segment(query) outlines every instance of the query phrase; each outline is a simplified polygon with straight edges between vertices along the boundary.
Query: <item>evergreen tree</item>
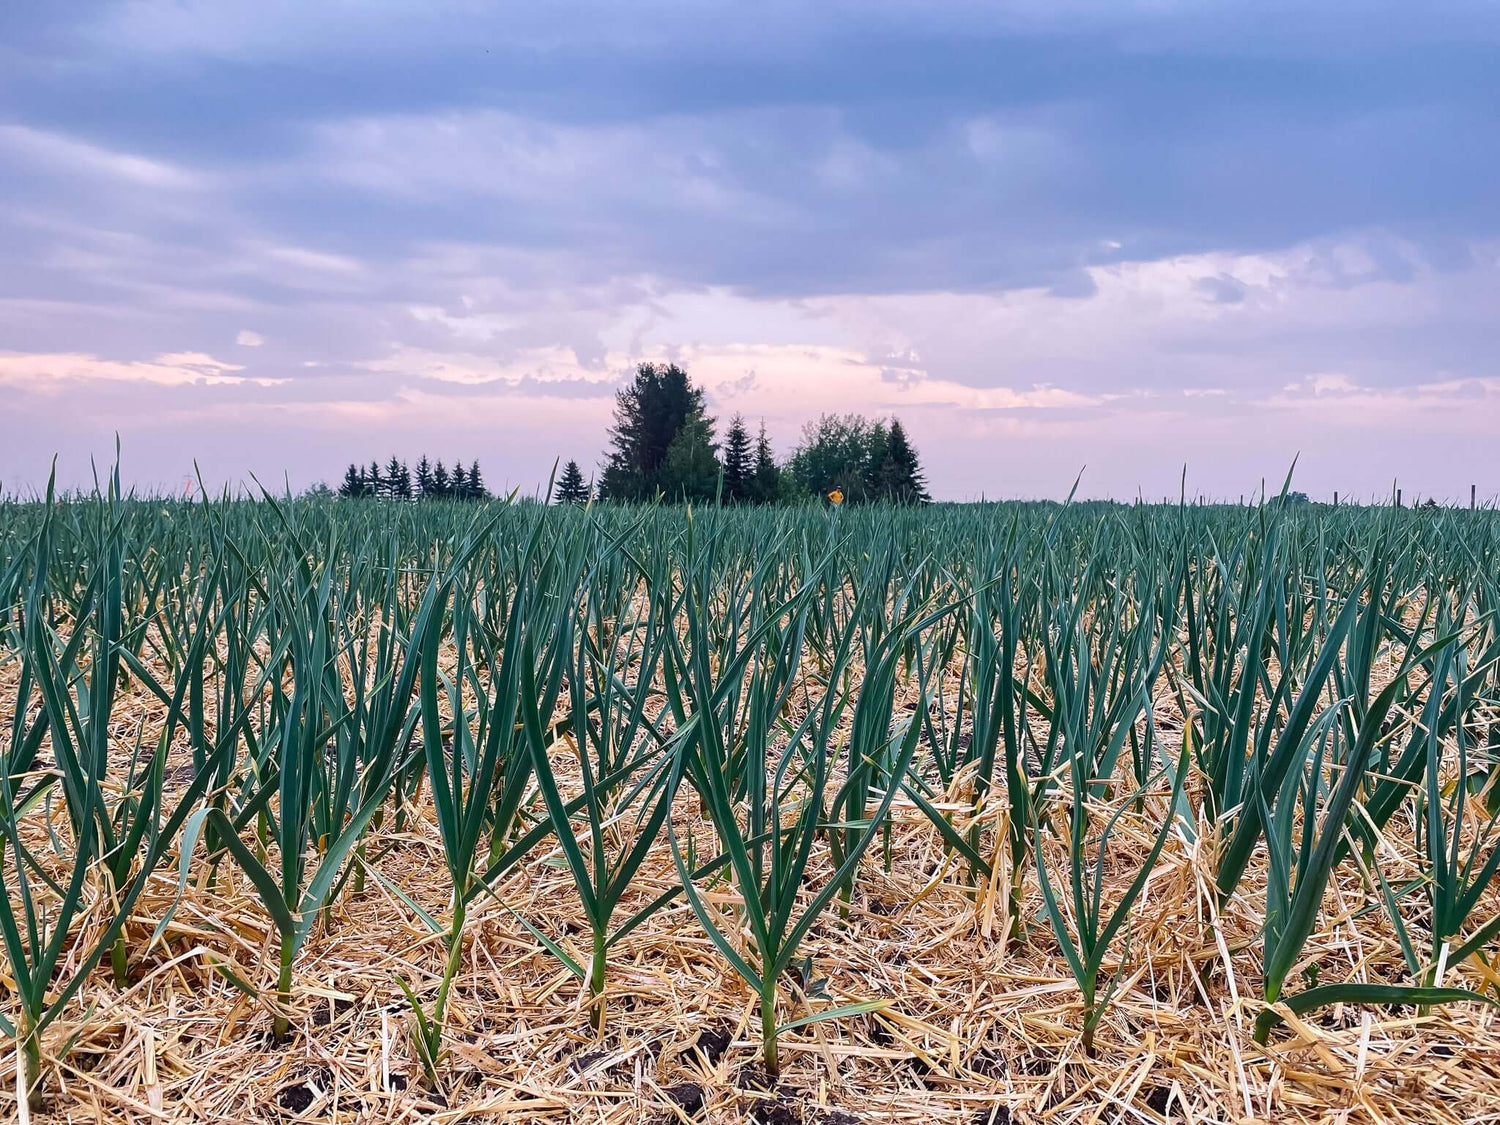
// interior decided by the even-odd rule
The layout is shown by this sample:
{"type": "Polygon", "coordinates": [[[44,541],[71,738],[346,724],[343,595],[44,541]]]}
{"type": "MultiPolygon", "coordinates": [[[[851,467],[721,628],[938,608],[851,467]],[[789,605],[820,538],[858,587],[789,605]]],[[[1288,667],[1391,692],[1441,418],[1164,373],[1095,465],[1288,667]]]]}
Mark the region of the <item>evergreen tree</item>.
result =
{"type": "Polygon", "coordinates": [[[751,441],[742,416],[736,413],[725,438],[723,462],[723,500],[730,502],[746,502],[752,499],[754,467],[752,462],[751,441]]]}
{"type": "MultiPolygon", "coordinates": [[[[637,500],[649,499],[659,490],[675,496],[684,493],[685,481],[675,478],[667,464],[669,450],[689,420],[700,421],[712,446],[712,420],[706,414],[702,389],[693,386],[685,371],[675,365],[639,364],[632,384],[617,393],[614,424],[608,432],[613,449],[607,459],[600,486],[600,496],[610,499],[637,500]]],[[[695,453],[685,462],[693,472],[701,471],[701,443],[694,437],[695,453]]]]}
{"type": "Polygon", "coordinates": [[[413,496],[413,486],[411,474],[406,462],[402,461],[399,466],[398,489],[398,498],[404,500],[411,500],[413,496]]]}
{"type": "Polygon", "coordinates": [[[587,503],[590,490],[576,461],[569,459],[557,483],[554,493],[555,503],[581,505],[587,503]]]}
{"type": "Polygon", "coordinates": [[[469,473],[468,484],[471,499],[482,500],[489,498],[488,490],[483,481],[479,463],[476,458],[471,464],[469,473]]]}
{"type": "Polygon", "coordinates": [[[878,420],[870,426],[865,439],[866,450],[863,471],[864,496],[872,500],[891,498],[885,494],[884,475],[890,444],[890,437],[885,423],[878,420]]]}
{"type": "Polygon", "coordinates": [[[450,496],[450,480],[448,472],[440,459],[434,467],[432,477],[432,495],[439,498],[450,496]]]}
{"type": "Polygon", "coordinates": [[[416,487],[419,494],[422,498],[430,498],[433,491],[433,483],[432,470],[425,453],[419,460],[416,470],[416,487]]]}
{"type": "Polygon", "coordinates": [[[402,467],[398,458],[393,454],[387,463],[384,470],[385,494],[388,498],[398,499],[402,496],[400,490],[402,467]]]}
{"type": "Polygon", "coordinates": [[[892,418],[879,480],[879,493],[881,497],[897,503],[922,504],[930,502],[918,456],[898,418],[892,418]]]}
{"type": "Polygon", "coordinates": [[[378,461],[372,461],[366,474],[364,494],[368,496],[377,497],[384,495],[385,484],[378,461]]]}
{"type": "Polygon", "coordinates": [[[458,459],[452,472],[450,488],[450,493],[455,499],[464,500],[470,499],[467,472],[462,462],[458,459]]]}
{"type": "Polygon", "coordinates": [[[774,502],[780,495],[780,470],[773,457],[771,447],[762,421],[758,436],[753,474],[752,493],[756,502],[764,504],[774,502]]]}
{"type": "Polygon", "coordinates": [[[343,480],[338,491],[339,497],[350,498],[361,496],[363,492],[363,478],[361,473],[354,463],[349,463],[343,480]]]}
{"type": "Polygon", "coordinates": [[[668,498],[689,501],[710,501],[717,495],[720,469],[710,421],[699,411],[694,411],[685,421],[668,449],[664,476],[668,498]]]}

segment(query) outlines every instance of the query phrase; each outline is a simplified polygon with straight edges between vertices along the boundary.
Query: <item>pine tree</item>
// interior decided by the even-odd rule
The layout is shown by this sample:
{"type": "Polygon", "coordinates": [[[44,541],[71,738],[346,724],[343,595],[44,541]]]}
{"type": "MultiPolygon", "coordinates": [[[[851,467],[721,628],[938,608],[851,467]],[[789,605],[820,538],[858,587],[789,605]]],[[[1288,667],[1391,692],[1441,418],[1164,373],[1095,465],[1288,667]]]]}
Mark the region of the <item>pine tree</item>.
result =
{"type": "Polygon", "coordinates": [[[752,462],[751,441],[742,416],[736,413],[725,436],[723,463],[723,499],[728,502],[746,502],[753,499],[752,493],[754,466],[752,462]]]}
{"type": "Polygon", "coordinates": [[[755,501],[762,504],[774,502],[780,494],[780,471],[775,462],[763,422],[759,430],[753,474],[752,490],[755,501]]]}
{"type": "Polygon", "coordinates": [[[421,498],[430,498],[433,492],[433,483],[432,470],[425,453],[419,460],[416,470],[416,488],[421,498]]]}
{"type": "Polygon", "coordinates": [[[576,461],[570,459],[564,468],[554,491],[555,503],[581,505],[588,502],[590,490],[576,461]]]}
{"type": "Polygon", "coordinates": [[[489,494],[482,478],[479,462],[475,459],[471,464],[469,472],[468,485],[471,498],[478,500],[488,499],[489,494]]]}
{"type": "Polygon", "coordinates": [[[385,494],[389,499],[400,499],[400,481],[402,469],[399,459],[393,454],[385,466],[384,476],[385,486],[385,494]]]}
{"type": "Polygon", "coordinates": [[[440,459],[434,467],[432,477],[432,494],[441,499],[450,495],[450,480],[448,472],[440,459]]]}
{"type": "Polygon", "coordinates": [[[379,497],[384,495],[385,484],[378,461],[372,461],[365,478],[365,496],[379,497]]]}
{"type": "Polygon", "coordinates": [[[470,499],[467,472],[461,460],[458,460],[452,472],[450,488],[450,493],[455,499],[464,500],[470,499]]]}
{"type": "Polygon", "coordinates": [[[406,462],[402,461],[399,466],[398,488],[397,493],[398,498],[404,500],[411,500],[413,496],[413,487],[411,474],[406,462]]]}
{"type": "Polygon", "coordinates": [[[353,498],[363,494],[363,483],[362,474],[355,464],[350,463],[346,470],[344,478],[338,491],[338,496],[346,498],[353,498]]]}

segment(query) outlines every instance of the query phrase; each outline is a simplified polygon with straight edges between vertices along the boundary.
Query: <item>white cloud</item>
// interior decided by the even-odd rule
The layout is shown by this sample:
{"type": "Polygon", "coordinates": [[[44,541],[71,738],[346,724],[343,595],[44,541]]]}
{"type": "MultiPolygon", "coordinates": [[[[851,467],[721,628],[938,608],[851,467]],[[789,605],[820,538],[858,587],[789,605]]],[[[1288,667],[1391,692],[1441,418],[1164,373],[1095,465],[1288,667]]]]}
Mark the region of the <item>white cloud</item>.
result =
{"type": "Polygon", "coordinates": [[[264,246],[264,250],[268,258],[302,269],[334,273],[351,273],[361,269],[361,262],[351,257],[294,246],[264,246]]]}
{"type": "Polygon", "coordinates": [[[241,329],[236,337],[235,343],[240,346],[249,347],[258,347],[262,346],[264,342],[264,338],[260,333],[247,329],[241,329]]]}
{"type": "Polygon", "coordinates": [[[0,356],[0,383],[42,393],[56,392],[66,385],[79,382],[135,383],[173,387],[252,384],[263,386],[278,385],[286,380],[238,376],[243,366],[220,361],[205,353],[183,352],[162,354],[149,361],[116,361],[82,353],[30,353],[2,352],[0,356]]]}
{"type": "Polygon", "coordinates": [[[0,125],[0,147],[20,159],[52,168],[126,182],[149,188],[180,190],[204,186],[203,177],[169,163],[129,153],[119,152],[97,146],[57,133],[40,130],[22,125],[0,125]]]}
{"type": "MultiPolygon", "coordinates": [[[[630,357],[622,354],[611,356],[604,366],[592,366],[582,363],[573,349],[563,345],[522,349],[504,359],[471,352],[449,352],[405,346],[400,346],[381,359],[359,363],[358,367],[370,371],[468,386],[502,385],[519,386],[528,381],[538,384],[587,383],[607,388],[630,366],[630,357]]],[[[611,393],[606,389],[600,389],[599,394],[611,393]]]]}

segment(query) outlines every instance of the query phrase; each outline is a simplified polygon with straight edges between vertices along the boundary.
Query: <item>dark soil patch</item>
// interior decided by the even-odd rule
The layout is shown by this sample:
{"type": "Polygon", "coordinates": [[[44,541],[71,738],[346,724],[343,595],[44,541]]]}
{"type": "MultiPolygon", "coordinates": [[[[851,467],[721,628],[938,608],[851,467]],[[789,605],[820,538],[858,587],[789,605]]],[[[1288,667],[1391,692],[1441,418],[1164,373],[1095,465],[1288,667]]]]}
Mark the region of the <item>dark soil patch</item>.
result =
{"type": "Polygon", "coordinates": [[[710,1065],[716,1065],[728,1049],[733,1040],[733,1035],[730,1030],[720,1027],[711,1027],[700,1030],[694,1045],[710,1065]]]}
{"type": "Polygon", "coordinates": [[[803,1116],[800,1107],[790,1101],[779,1099],[775,1101],[757,1103],[748,1111],[747,1120],[753,1125],[803,1125],[803,1116]]]}
{"type": "Polygon", "coordinates": [[[1050,1074],[1054,1066],[1054,1060],[1049,1056],[1028,1052],[1020,1057],[1016,1063],[1016,1068],[1020,1073],[1034,1077],[1050,1074]]]}
{"type": "Polygon", "coordinates": [[[355,1003],[351,1000],[337,999],[332,999],[314,1011],[311,1022],[318,1027],[328,1026],[336,1021],[339,1016],[353,1008],[355,1003]]]}
{"type": "Polygon", "coordinates": [[[665,1090],[666,1097],[688,1116],[695,1116],[702,1112],[706,1101],[704,1088],[696,1083],[687,1082],[676,1085],[665,1090]]]}
{"type": "Polygon", "coordinates": [[[301,1113],[307,1110],[315,1100],[315,1094],[305,1083],[299,1082],[283,1088],[278,1092],[277,1101],[281,1108],[293,1113],[301,1113]]]}
{"type": "Polygon", "coordinates": [[[1163,1085],[1158,1085],[1147,1088],[1142,1099],[1143,1104],[1164,1118],[1171,1098],[1171,1087],[1163,1085]]]}
{"type": "Polygon", "coordinates": [[[422,1104],[422,1108],[434,1108],[440,1110],[445,1110],[449,1108],[449,1103],[445,1094],[436,1090],[429,1090],[424,1092],[422,1104]]]}
{"type": "Polygon", "coordinates": [[[778,1083],[768,1075],[763,1067],[758,1063],[750,1063],[741,1067],[736,1076],[736,1084],[739,1089],[763,1092],[773,1091],[778,1083]]]}
{"type": "Polygon", "coordinates": [[[320,1068],[309,1073],[300,1081],[282,1088],[277,1095],[277,1103],[284,1109],[295,1114],[304,1112],[317,1098],[316,1089],[328,1089],[332,1083],[332,1074],[325,1068],[320,1068]]]}
{"type": "Polygon", "coordinates": [[[1008,1065],[1001,1049],[997,1047],[986,1047],[974,1055],[969,1062],[969,1068],[976,1073],[988,1079],[1001,1080],[1008,1072],[1008,1065]]]}
{"type": "Polygon", "coordinates": [[[608,1056],[606,1051],[594,1049],[579,1055],[575,1055],[570,1061],[570,1067],[576,1074],[582,1074],[608,1056]]]}
{"type": "Polygon", "coordinates": [[[1012,1119],[1010,1111],[1005,1105],[997,1105],[980,1110],[973,1119],[972,1125],[1011,1125],[1012,1119]]]}

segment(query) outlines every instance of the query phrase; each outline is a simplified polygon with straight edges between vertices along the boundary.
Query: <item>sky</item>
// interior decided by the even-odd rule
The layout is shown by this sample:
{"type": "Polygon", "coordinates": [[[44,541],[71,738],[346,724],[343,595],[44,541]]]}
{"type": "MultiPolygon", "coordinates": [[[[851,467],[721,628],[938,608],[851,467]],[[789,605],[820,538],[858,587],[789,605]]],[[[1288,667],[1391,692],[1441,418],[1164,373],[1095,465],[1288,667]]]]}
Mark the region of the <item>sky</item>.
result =
{"type": "Polygon", "coordinates": [[[349,460],[479,459],[492,487],[537,488],[559,457],[598,466],[617,390],[643,360],[683,363],[723,425],[738,412],[787,453],[806,422],[824,411],[901,417],[940,499],[1064,496],[1081,470],[1081,495],[1123,499],[1192,493],[1230,499],[1278,484],[1296,457],[1295,486],[1315,496],[1466,498],[1500,491],[1500,5],[1459,3],[1128,0],[718,2],[672,0],[202,0],[42,3],[0,3],[0,491],[39,489],[56,454],[61,482],[80,485],[122,445],[122,475],[140,488],[180,491],[197,470],[210,485],[336,483],[349,460]]]}

